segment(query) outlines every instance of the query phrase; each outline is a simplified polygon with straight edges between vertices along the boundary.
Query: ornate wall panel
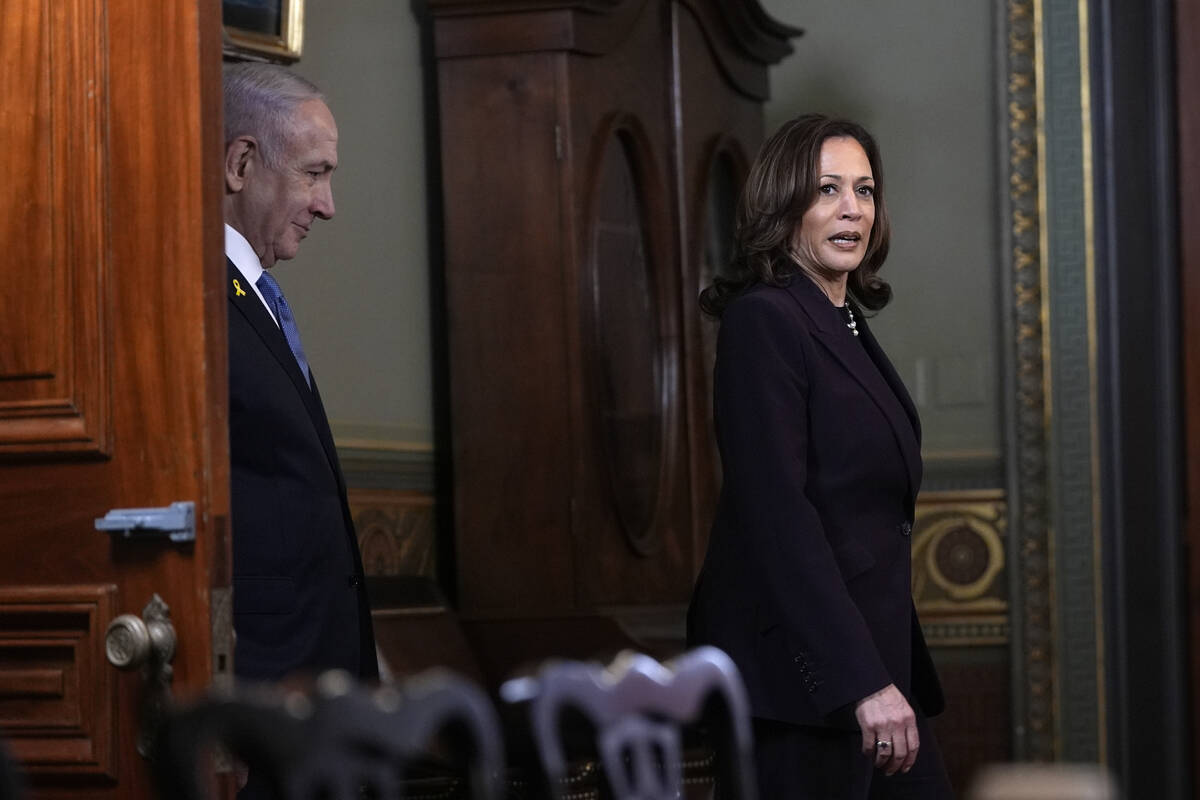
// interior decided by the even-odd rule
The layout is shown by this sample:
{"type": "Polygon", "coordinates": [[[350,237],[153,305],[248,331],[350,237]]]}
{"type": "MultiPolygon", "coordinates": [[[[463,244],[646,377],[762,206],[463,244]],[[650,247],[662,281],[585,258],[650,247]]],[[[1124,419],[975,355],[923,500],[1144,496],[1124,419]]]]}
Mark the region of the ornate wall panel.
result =
{"type": "Polygon", "coordinates": [[[923,493],[919,500],[913,532],[913,594],[929,644],[945,646],[1004,645],[1009,641],[1009,606],[1007,556],[1007,513],[1003,491],[923,493]]]}
{"type": "Polygon", "coordinates": [[[1008,517],[1004,490],[923,492],[918,499],[913,535],[913,595],[927,640],[933,650],[947,702],[946,711],[932,721],[954,786],[963,790],[982,765],[1011,759],[1012,694],[1010,656],[1011,639],[1008,552],[1008,517]]]}
{"type": "Polygon", "coordinates": [[[101,454],[108,448],[109,394],[103,332],[108,252],[107,223],[107,80],[104,54],[105,0],[65,0],[53,3],[27,2],[5,5],[6,24],[0,31],[0,157],[7,188],[0,195],[0,235],[9,247],[4,257],[24,266],[22,281],[0,286],[0,439],[0,454],[17,455],[51,451],[101,454]]]}
{"type": "Polygon", "coordinates": [[[353,489],[348,490],[350,503],[366,574],[370,576],[414,576],[437,580],[437,553],[435,545],[434,500],[430,493],[410,490],[353,489]]]}

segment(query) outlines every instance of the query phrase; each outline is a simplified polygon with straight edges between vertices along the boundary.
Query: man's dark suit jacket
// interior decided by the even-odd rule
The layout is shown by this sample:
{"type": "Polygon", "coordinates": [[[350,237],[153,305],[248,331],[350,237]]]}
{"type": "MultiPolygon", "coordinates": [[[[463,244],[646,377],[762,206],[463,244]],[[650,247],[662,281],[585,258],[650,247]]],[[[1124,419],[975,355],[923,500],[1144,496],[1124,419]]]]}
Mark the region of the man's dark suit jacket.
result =
{"type": "Polygon", "coordinates": [[[239,678],[274,680],[294,672],[311,672],[338,667],[364,678],[377,677],[377,663],[362,566],[341,470],[315,380],[310,390],[284,336],[240,271],[228,262],[230,394],[229,412],[232,497],[235,653],[235,673],[239,678]]]}
{"type": "Polygon", "coordinates": [[[919,420],[909,395],[858,312],[859,338],[852,335],[839,311],[810,280],[797,275],[787,287],[756,286],[729,304],[721,319],[714,380],[714,414],[725,479],[706,556],[689,609],[689,643],[715,645],[727,651],[743,673],[755,716],[803,725],[854,727],[853,703],[893,683],[930,716],[943,709],[942,693],[912,604],[910,535],[921,472],[919,420]]]}

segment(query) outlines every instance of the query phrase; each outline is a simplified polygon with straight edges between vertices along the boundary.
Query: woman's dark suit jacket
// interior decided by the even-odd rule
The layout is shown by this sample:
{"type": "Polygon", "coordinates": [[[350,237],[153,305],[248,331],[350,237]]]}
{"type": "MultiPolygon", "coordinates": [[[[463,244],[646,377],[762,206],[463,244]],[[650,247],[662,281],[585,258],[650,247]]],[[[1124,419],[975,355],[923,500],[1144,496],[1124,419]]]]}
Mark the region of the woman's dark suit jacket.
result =
{"type": "Polygon", "coordinates": [[[721,319],[714,380],[714,416],[725,478],[711,538],[688,614],[689,644],[715,644],[730,655],[743,673],[755,716],[803,725],[854,727],[853,703],[893,683],[929,716],[943,709],[942,693],[912,604],[910,535],[921,470],[919,421],[908,392],[858,313],[859,338],[849,331],[841,314],[813,282],[798,275],[786,288],[758,285],[730,303],[721,319]]]}

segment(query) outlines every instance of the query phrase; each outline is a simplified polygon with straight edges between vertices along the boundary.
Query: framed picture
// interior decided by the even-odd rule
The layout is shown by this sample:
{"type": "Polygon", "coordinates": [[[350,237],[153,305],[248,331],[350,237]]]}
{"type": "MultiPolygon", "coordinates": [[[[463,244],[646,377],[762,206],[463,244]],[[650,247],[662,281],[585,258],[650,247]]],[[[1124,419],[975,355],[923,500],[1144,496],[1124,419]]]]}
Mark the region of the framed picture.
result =
{"type": "Polygon", "coordinates": [[[225,36],[224,48],[226,55],[233,58],[292,62],[299,59],[302,50],[304,0],[222,0],[222,13],[225,36]]]}

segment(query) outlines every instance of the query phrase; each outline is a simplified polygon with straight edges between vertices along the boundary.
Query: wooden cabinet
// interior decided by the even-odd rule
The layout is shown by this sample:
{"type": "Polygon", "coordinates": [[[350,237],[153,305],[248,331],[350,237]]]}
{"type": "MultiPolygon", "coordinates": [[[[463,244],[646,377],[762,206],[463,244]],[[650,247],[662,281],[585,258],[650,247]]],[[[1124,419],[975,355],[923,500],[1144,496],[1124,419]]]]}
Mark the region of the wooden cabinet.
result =
{"type": "Polygon", "coordinates": [[[788,39],[800,33],[770,20],[755,1],[713,0],[429,0],[438,75],[457,592],[461,613],[479,617],[549,616],[685,604],[703,553],[719,483],[709,418],[713,325],[701,317],[695,298],[728,250],[736,193],[763,135],[762,104],[767,94],[767,67],[792,51],[788,39]]]}

